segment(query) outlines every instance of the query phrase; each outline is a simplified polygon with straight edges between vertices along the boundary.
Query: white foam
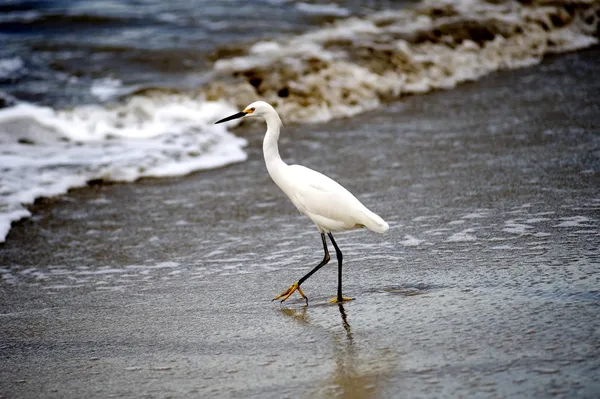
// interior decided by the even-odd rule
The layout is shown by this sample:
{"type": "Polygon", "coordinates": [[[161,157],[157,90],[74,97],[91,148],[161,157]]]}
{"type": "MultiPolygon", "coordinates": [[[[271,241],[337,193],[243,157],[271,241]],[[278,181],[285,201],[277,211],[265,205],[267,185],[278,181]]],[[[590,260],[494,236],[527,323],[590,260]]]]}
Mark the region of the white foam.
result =
{"type": "MultiPolygon", "coordinates": [[[[524,5],[517,2],[503,2],[495,4],[480,0],[446,1],[430,0],[421,2],[418,6],[385,11],[361,17],[351,17],[339,20],[322,28],[295,35],[282,35],[272,40],[255,44],[246,55],[216,61],[215,76],[248,76],[247,72],[260,78],[260,96],[265,100],[275,104],[284,121],[311,122],[323,122],[335,118],[347,117],[378,107],[382,98],[397,97],[404,94],[416,94],[438,89],[450,89],[462,82],[475,80],[496,70],[523,67],[539,63],[545,54],[569,51],[590,46],[598,41],[594,33],[598,24],[581,17],[583,7],[579,7],[575,18],[565,18],[562,24],[555,25],[552,20],[556,15],[565,16],[563,5],[524,5]],[[502,26],[503,31],[486,40],[468,34],[469,28],[459,32],[445,31],[448,26],[468,26],[474,23],[484,26],[488,24],[502,26]],[[291,94],[283,101],[278,94],[284,86],[291,94]],[[449,15],[437,15],[441,6],[454,11],[449,15]],[[414,40],[423,35],[425,40],[414,40]]],[[[242,92],[256,96],[256,90],[245,78],[231,85],[218,81],[219,91],[232,98],[242,92]]],[[[338,6],[297,3],[296,8],[308,10],[338,10],[338,6]]],[[[591,14],[599,8],[595,5],[589,9],[591,14]]]]}
{"type": "Polygon", "coordinates": [[[465,220],[454,220],[456,221],[451,221],[447,223],[450,225],[455,225],[464,224],[465,222],[465,220]]]}
{"type": "Polygon", "coordinates": [[[476,241],[477,237],[471,234],[475,231],[474,229],[470,228],[457,233],[455,233],[449,237],[446,241],[447,242],[461,242],[476,241]]]}
{"type": "Polygon", "coordinates": [[[528,233],[531,228],[532,230],[532,226],[526,224],[520,223],[515,220],[507,220],[509,221],[505,221],[505,225],[503,229],[503,231],[508,233],[520,235],[524,235],[528,233]]]}
{"type": "Polygon", "coordinates": [[[537,232],[532,234],[535,237],[548,237],[552,235],[550,233],[542,232],[537,232]]]}
{"type": "Polygon", "coordinates": [[[418,216],[412,219],[414,220],[412,221],[419,222],[433,220],[437,219],[440,217],[438,216],[418,216]]]}
{"type": "Polygon", "coordinates": [[[531,218],[526,220],[525,223],[537,223],[551,220],[549,218],[539,217],[535,218],[531,218]]]}
{"type": "Polygon", "coordinates": [[[127,271],[123,269],[107,268],[101,268],[101,269],[89,271],[79,271],[75,273],[78,275],[100,275],[115,274],[119,274],[124,273],[127,271]]]}
{"type": "Polygon", "coordinates": [[[446,234],[446,232],[452,230],[449,228],[435,228],[437,229],[432,229],[424,231],[424,234],[426,234],[434,236],[441,236],[446,234]]]}
{"type": "Polygon", "coordinates": [[[99,99],[103,101],[113,98],[117,97],[117,96],[126,92],[123,88],[122,83],[120,80],[107,77],[102,79],[94,81],[90,90],[92,94],[99,99]]]}
{"type": "Polygon", "coordinates": [[[32,11],[21,11],[1,13],[0,16],[0,22],[6,23],[15,22],[31,22],[36,20],[42,16],[41,12],[30,10],[32,11]]]}
{"type": "Polygon", "coordinates": [[[334,16],[341,17],[345,17],[350,15],[350,11],[336,4],[332,3],[318,4],[314,4],[301,2],[295,4],[295,8],[300,11],[306,14],[321,15],[334,16]]]}
{"type": "Polygon", "coordinates": [[[484,218],[488,216],[488,212],[486,211],[481,211],[477,212],[473,212],[465,215],[460,218],[464,219],[475,219],[484,218]]]}
{"type": "Polygon", "coordinates": [[[399,242],[404,246],[409,247],[414,247],[418,246],[424,242],[424,240],[418,239],[413,236],[409,235],[405,235],[404,240],[399,242]]]}
{"type": "Polygon", "coordinates": [[[159,268],[175,268],[180,266],[180,263],[172,261],[163,261],[165,262],[160,262],[157,264],[152,267],[159,268]]]}
{"type": "Polygon", "coordinates": [[[585,216],[574,216],[572,217],[565,217],[559,218],[564,221],[554,226],[555,227],[565,227],[569,228],[578,227],[594,227],[594,226],[586,223],[593,222],[593,220],[585,216]]]}
{"type": "Polygon", "coordinates": [[[575,234],[587,234],[600,235],[600,231],[591,229],[587,229],[589,230],[576,230],[571,233],[575,234]]]}
{"type": "Polygon", "coordinates": [[[5,78],[10,77],[10,75],[22,68],[24,64],[23,60],[19,57],[0,59],[0,78],[5,78]]]}
{"type": "Polygon", "coordinates": [[[184,175],[198,170],[214,168],[245,160],[247,156],[243,149],[247,141],[229,133],[223,125],[213,125],[214,121],[237,110],[225,102],[207,102],[200,98],[172,95],[151,97],[132,97],[126,103],[108,107],[93,105],[77,107],[71,110],[59,110],[26,104],[0,110],[0,163],[2,170],[0,177],[0,242],[5,241],[11,222],[30,215],[24,206],[30,204],[37,198],[62,194],[71,188],[84,186],[89,180],[100,179],[107,181],[130,182],[143,177],[158,177],[184,175]]]}
{"type": "Polygon", "coordinates": [[[9,231],[13,221],[17,221],[23,218],[31,216],[31,213],[27,209],[23,208],[13,208],[15,209],[10,209],[4,212],[0,212],[0,242],[3,242],[3,237],[5,238],[9,231]]]}
{"type": "Polygon", "coordinates": [[[174,23],[179,22],[180,18],[177,14],[169,12],[164,12],[157,15],[157,20],[169,23],[174,23]]]}

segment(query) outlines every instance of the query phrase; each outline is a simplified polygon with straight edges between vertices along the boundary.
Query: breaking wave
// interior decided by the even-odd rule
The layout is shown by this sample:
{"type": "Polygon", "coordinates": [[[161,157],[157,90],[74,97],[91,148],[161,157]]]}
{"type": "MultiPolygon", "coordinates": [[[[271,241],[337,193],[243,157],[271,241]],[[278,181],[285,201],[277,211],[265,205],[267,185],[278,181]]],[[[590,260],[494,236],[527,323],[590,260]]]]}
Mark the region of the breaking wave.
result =
{"type": "Polygon", "coordinates": [[[185,175],[194,171],[219,167],[246,159],[245,140],[233,135],[220,125],[212,124],[216,119],[236,111],[232,106],[222,102],[207,102],[200,98],[172,95],[153,98],[136,96],[121,104],[113,106],[87,105],[68,110],[60,110],[28,104],[20,104],[0,111],[0,242],[4,241],[13,221],[30,216],[30,212],[25,206],[34,202],[36,198],[63,194],[72,188],[84,186],[92,181],[131,182],[143,177],[161,177],[185,175]]]}
{"type": "Polygon", "coordinates": [[[544,55],[581,49],[597,43],[599,34],[600,1],[489,1],[473,0],[447,1],[431,0],[422,3],[414,8],[380,12],[365,17],[340,20],[326,27],[295,36],[255,43],[241,55],[216,61],[214,67],[221,79],[204,90],[208,98],[226,98],[241,107],[259,98],[274,104],[285,120],[296,122],[322,122],[334,118],[345,117],[378,107],[384,100],[410,94],[424,93],[436,89],[449,89],[462,82],[477,79],[493,71],[523,67],[539,63],[544,55]]]}

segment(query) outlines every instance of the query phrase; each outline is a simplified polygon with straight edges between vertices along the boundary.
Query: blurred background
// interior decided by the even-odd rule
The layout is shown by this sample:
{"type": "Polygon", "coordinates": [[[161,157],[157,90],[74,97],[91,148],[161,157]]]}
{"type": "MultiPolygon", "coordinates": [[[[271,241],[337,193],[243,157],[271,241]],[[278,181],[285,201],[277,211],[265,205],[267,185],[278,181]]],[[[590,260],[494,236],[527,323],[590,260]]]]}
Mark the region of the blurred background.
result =
{"type": "Polygon", "coordinates": [[[377,10],[402,8],[408,1],[350,1],[325,4],[279,0],[249,2],[230,0],[218,2],[198,0],[152,1],[111,1],[95,0],[53,1],[49,0],[15,1],[11,0],[0,3],[0,31],[2,38],[0,73],[2,91],[21,100],[55,106],[69,106],[108,100],[136,90],[158,87],[177,89],[193,89],[207,82],[215,60],[221,57],[244,53],[251,45],[262,39],[278,39],[285,35],[298,34],[345,17],[365,15],[377,10]]]}

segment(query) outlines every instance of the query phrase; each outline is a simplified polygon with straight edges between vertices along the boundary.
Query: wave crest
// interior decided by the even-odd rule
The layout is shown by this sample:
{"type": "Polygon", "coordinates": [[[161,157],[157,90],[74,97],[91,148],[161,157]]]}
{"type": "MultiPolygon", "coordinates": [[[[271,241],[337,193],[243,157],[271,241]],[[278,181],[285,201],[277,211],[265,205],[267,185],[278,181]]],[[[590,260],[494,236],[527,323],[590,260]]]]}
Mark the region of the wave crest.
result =
{"type": "Polygon", "coordinates": [[[36,198],[53,196],[65,193],[70,189],[84,186],[89,182],[131,182],[143,177],[157,177],[178,176],[204,169],[210,169],[245,160],[247,156],[243,149],[247,141],[230,134],[223,125],[212,125],[221,116],[236,111],[231,105],[219,102],[206,102],[201,99],[175,95],[154,97],[132,96],[127,102],[109,107],[97,105],[80,106],[70,110],[60,110],[28,104],[21,104],[0,110],[0,162],[2,173],[0,177],[0,242],[3,242],[12,222],[31,215],[25,206],[34,202],[36,198]]]}
{"type": "Polygon", "coordinates": [[[214,68],[220,79],[203,90],[209,98],[226,98],[241,107],[259,98],[273,103],[286,121],[320,122],[339,117],[345,117],[377,107],[385,99],[452,87],[461,82],[477,79],[493,71],[522,67],[539,63],[544,55],[575,50],[597,44],[600,9],[599,1],[559,2],[492,2],[465,0],[460,2],[440,1],[427,1],[416,8],[381,12],[362,18],[344,19],[324,28],[296,36],[256,43],[241,55],[216,61],[214,68]]]}

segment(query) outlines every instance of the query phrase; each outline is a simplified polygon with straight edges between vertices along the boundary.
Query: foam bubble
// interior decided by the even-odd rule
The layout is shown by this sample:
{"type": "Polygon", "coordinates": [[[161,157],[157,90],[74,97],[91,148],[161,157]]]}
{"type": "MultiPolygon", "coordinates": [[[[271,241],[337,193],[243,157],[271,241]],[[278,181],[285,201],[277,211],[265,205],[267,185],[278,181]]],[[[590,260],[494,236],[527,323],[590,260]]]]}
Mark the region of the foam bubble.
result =
{"type": "Polygon", "coordinates": [[[464,230],[460,232],[455,233],[449,237],[446,241],[447,242],[463,242],[476,241],[477,237],[472,234],[475,230],[471,228],[464,230]]]}
{"type": "Polygon", "coordinates": [[[524,235],[529,233],[529,230],[533,229],[532,228],[532,226],[522,223],[517,222],[519,221],[513,220],[509,220],[505,222],[505,226],[502,230],[505,232],[518,235],[524,235]]]}
{"type": "Polygon", "coordinates": [[[568,228],[579,227],[593,227],[593,225],[587,224],[593,220],[585,216],[573,216],[571,217],[564,217],[560,218],[562,222],[553,227],[564,227],[568,228]]]}
{"type": "Polygon", "coordinates": [[[484,218],[488,216],[488,212],[486,211],[482,211],[478,212],[473,212],[465,215],[460,218],[464,219],[477,219],[484,218]]]}
{"type": "Polygon", "coordinates": [[[535,237],[547,237],[551,236],[551,234],[546,232],[538,232],[531,234],[535,237]]]}
{"type": "Polygon", "coordinates": [[[510,251],[514,250],[518,250],[522,249],[521,247],[517,247],[508,245],[499,245],[495,246],[492,246],[491,249],[496,250],[510,250],[510,251]]]}
{"type": "Polygon", "coordinates": [[[15,72],[22,68],[24,64],[23,60],[19,57],[0,59],[0,78],[5,78],[9,77],[15,72]]]}
{"type": "Polygon", "coordinates": [[[465,222],[465,220],[456,220],[448,222],[449,225],[455,225],[464,224],[465,222]]]}
{"type": "Polygon", "coordinates": [[[338,5],[333,3],[319,4],[314,4],[301,2],[295,4],[295,8],[300,11],[307,14],[345,17],[350,15],[350,11],[338,5]]]}
{"type": "Polygon", "coordinates": [[[413,236],[409,235],[405,235],[404,240],[399,242],[404,246],[409,247],[415,247],[420,245],[425,241],[416,238],[413,236]]]}
{"type": "Polygon", "coordinates": [[[120,80],[109,77],[94,81],[90,90],[93,95],[102,101],[117,97],[117,96],[125,93],[122,84],[120,80]]]}
{"type": "Polygon", "coordinates": [[[531,224],[532,223],[537,223],[551,220],[549,218],[539,217],[535,218],[531,218],[526,220],[525,223],[531,224]]]}

